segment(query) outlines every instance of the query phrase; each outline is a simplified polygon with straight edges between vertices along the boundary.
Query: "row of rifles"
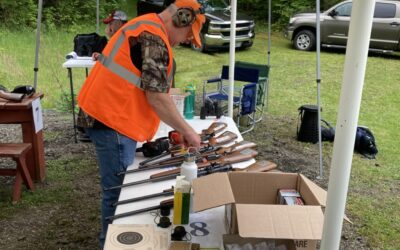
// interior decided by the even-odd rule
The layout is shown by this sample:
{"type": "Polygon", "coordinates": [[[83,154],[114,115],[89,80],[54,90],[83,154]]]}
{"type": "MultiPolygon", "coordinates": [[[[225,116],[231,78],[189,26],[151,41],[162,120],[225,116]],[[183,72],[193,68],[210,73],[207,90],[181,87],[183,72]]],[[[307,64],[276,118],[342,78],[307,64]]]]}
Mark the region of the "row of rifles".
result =
{"type": "MultiPolygon", "coordinates": [[[[268,161],[259,161],[245,168],[234,168],[231,164],[247,161],[257,156],[258,152],[255,149],[257,144],[247,141],[243,141],[234,143],[238,135],[230,131],[224,131],[228,124],[221,122],[214,122],[200,134],[202,141],[202,145],[194,157],[198,168],[197,175],[199,177],[219,172],[237,171],[248,172],[264,172],[272,170],[277,167],[275,163],[268,161]],[[233,144],[230,146],[224,146],[228,144],[233,144]]],[[[181,174],[180,167],[184,161],[185,157],[185,153],[181,145],[171,145],[169,149],[164,153],[144,161],[140,162],[138,168],[118,173],[118,175],[123,175],[146,171],[152,169],[175,168],[168,170],[159,172],[150,176],[149,178],[116,186],[105,188],[104,192],[145,183],[158,182],[174,179],[181,174]]],[[[124,213],[108,217],[107,219],[111,221],[115,219],[159,209],[173,208],[173,199],[163,200],[159,205],[124,213]]],[[[174,193],[173,187],[161,192],[125,200],[121,200],[111,205],[116,206],[158,197],[172,196],[174,193]]]]}

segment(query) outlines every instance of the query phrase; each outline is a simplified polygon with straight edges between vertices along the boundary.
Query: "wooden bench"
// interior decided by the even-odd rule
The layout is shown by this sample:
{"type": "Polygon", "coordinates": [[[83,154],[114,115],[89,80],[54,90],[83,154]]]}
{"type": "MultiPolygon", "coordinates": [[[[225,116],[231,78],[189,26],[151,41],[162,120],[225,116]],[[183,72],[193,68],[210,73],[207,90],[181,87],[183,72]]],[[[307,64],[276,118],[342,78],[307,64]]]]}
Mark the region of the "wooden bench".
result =
{"type": "Polygon", "coordinates": [[[13,203],[16,203],[20,198],[21,194],[22,180],[28,189],[33,190],[34,188],[33,182],[29,173],[26,163],[26,155],[32,147],[32,145],[28,143],[0,143],[0,158],[10,157],[15,161],[17,165],[15,169],[8,168],[0,169],[0,176],[16,176],[12,198],[13,203]]]}

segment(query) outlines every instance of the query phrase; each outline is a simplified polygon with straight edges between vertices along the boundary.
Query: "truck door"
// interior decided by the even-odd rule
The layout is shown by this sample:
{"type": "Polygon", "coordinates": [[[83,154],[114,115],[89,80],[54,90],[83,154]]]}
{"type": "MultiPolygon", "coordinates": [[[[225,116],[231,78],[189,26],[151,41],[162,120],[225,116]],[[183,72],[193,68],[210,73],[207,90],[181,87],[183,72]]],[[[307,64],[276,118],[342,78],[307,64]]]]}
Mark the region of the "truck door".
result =
{"type": "Polygon", "coordinates": [[[338,5],[324,13],[324,19],[321,23],[321,42],[325,44],[346,45],[347,41],[349,25],[351,12],[352,4],[351,2],[345,2],[345,3],[338,5]]]}
{"type": "Polygon", "coordinates": [[[370,47],[371,48],[390,50],[396,50],[399,44],[400,34],[400,18],[396,16],[396,13],[400,13],[400,6],[392,3],[385,3],[377,2],[375,6],[373,25],[371,34],[370,47]]]}

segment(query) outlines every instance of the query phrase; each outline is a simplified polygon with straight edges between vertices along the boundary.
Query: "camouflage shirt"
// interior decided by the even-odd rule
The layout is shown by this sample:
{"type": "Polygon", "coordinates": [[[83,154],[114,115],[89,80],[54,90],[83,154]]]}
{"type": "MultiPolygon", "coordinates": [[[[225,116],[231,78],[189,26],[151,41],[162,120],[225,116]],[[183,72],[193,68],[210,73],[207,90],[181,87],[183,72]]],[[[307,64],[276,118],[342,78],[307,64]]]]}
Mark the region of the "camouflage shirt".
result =
{"type": "MultiPolygon", "coordinates": [[[[165,93],[169,92],[170,84],[168,81],[168,70],[169,54],[165,43],[161,38],[153,34],[146,32],[142,32],[138,38],[130,38],[129,40],[131,48],[130,51],[132,63],[138,68],[141,69],[142,74],[141,77],[141,87],[146,91],[165,93]]],[[[77,123],[79,127],[88,128],[99,127],[103,127],[105,126],[88,115],[80,109],[78,114],[77,123]]]]}

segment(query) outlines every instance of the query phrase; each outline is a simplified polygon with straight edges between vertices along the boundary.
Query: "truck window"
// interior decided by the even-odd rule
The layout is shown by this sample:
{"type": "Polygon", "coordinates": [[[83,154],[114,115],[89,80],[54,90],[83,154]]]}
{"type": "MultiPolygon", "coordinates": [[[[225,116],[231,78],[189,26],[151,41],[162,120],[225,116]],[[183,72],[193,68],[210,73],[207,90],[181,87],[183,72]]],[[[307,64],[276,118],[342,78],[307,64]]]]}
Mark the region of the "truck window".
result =
{"type": "Polygon", "coordinates": [[[395,4],[385,3],[376,3],[374,14],[374,18],[395,18],[396,6],[395,4]]]}
{"type": "Polygon", "coordinates": [[[352,3],[346,3],[344,4],[339,6],[334,10],[337,12],[337,16],[343,16],[350,17],[351,13],[352,5],[352,3]]]}

